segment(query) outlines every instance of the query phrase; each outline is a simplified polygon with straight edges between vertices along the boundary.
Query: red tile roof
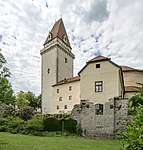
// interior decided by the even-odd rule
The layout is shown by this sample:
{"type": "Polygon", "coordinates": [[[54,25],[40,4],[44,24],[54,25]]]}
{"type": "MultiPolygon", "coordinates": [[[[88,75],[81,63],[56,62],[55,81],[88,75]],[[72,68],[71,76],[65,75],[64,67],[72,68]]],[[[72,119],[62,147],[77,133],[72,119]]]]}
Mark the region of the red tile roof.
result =
{"type": "Polygon", "coordinates": [[[137,69],[131,67],[125,66],[121,66],[123,72],[132,71],[134,71],[143,72],[143,70],[137,69]]]}
{"type": "Polygon", "coordinates": [[[88,61],[84,67],[79,71],[78,75],[80,75],[80,74],[88,65],[89,64],[95,62],[105,61],[109,61],[111,63],[115,66],[119,68],[121,67],[119,66],[113,62],[112,62],[110,58],[103,56],[98,56],[88,61]]]}
{"type": "Polygon", "coordinates": [[[79,81],[80,79],[80,77],[78,76],[70,78],[65,79],[67,78],[65,78],[64,80],[62,80],[56,84],[52,86],[62,85],[60,84],[66,84],[72,82],[79,81]]]}
{"type": "Polygon", "coordinates": [[[110,60],[110,58],[102,56],[98,56],[88,61],[89,62],[93,62],[105,60],[110,60]]]}
{"type": "MultiPolygon", "coordinates": [[[[62,18],[61,18],[57,21],[56,21],[51,31],[49,32],[52,34],[52,38],[59,37],[62,41],[65,35],[66,35],[67,39],[66,38],[67,42],[66,44],[70,47],[71,47],[70,44],[66,31],[62,18]]],[[[44,46],[47,42],[48,43],[48,36],[44,44],[44,46]]]]}
{"type": "Polygon", "coordinates": [[[140,87],[132,86],[125,86],[125,92],[136,92],[140,90],[140,87]]]}

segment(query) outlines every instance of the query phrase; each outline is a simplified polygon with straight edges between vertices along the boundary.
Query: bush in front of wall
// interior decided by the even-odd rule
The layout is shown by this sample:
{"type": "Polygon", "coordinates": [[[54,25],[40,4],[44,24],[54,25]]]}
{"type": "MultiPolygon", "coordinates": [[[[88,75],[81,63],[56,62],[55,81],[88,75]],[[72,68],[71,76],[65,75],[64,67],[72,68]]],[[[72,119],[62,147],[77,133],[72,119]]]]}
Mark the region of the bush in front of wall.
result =
{"type": "Polygon", "coordinates": [[[53,117],[44,117],[43,121],[43,125],[44,131],[61,131],[61,121],[60,120],[53,117]]]}
{"type": "Polygon", "coordinates": [[[76,133],[76,131],[77,121],[71,118],[68,118],[63,120],[62,119],[63,123],[65,132],[66,131],[70,133],[76,133]]]}

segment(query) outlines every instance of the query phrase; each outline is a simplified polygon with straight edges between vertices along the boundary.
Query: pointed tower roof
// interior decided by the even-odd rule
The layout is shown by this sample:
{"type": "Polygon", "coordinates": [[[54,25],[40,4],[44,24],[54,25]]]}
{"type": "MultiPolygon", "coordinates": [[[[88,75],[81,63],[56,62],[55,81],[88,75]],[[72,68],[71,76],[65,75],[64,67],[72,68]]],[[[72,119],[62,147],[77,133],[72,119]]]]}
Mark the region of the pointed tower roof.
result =
{"type": "MultiPolygon", "coordinates": [[[[52,37],[51,39],[54,39],[56,37],[60,38],[60,39],[66,43],[69,47],[71,47],[70,44],[66,31],[62,18],[61,18],[57,21],[56,21],[52,29],[49,34],[51,34],[51,38],[52,37]]],[[[48,36],[44,44],[44,45],[48,43],[49,41],[49,39],[48,36]]]]}

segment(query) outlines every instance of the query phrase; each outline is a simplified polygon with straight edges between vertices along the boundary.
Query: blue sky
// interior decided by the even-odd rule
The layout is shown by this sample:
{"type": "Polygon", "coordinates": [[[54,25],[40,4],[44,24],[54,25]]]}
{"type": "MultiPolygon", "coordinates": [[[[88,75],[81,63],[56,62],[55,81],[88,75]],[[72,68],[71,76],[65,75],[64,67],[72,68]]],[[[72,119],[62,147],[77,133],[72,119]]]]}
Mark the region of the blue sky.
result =
{"type": "Polygon", "coordinates": [[[8,62],[8,67],[10,68],[12,75],[10,79],[15,92],[22,90],[26,91],[30,90],[37,94],[40,94],[40,72],[41,68],[40,51],[43,47],[43,44],[47,36],[55,21],[59,19],[62,16],[69,38],[73,50],[72,50],[76,57],[74,61],[74,74],[76,75],[79,70],[83,67],[88,60],[99,54],[110,57],[114,62],[120,65],[126,65],[137,68],[143,69],[143,16],[142,18],[143,1],[133,0],[83,0],[43,0],[0,0],[0,47],[8,62]]]}

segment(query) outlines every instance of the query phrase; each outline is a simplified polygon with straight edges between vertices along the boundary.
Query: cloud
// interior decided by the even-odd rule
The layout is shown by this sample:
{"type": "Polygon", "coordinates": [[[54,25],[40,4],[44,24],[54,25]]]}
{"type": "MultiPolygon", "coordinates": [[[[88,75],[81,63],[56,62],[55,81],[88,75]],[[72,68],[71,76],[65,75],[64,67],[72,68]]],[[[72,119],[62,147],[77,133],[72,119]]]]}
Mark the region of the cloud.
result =
{"type": "Polygon", "coordinates": [[[102,0],[96,1],[96,0],[91,3],[91,7],[90,10],[89,10],[84,14],[84,18],[82,19],[86,19],[84,20],[88,22],[86,23],[91,23],[93,21],[102,22],[108,18],[109,14],[109,12],[107,10],[107,0],[102,0]]]}
{"type": "Polygon", "coordinates": [[[142,54],[143,46],[143,29],[142,31],[143,24],[142,9],[143,3],[142,1],[126,0],[114,1],[116,0],[90,0],[86,1],[76,0],[54,0],[50,1],[46,0],[20,0],[16,2],[9,0],[0,1],[0,46],[3,50],[4,55],[8,61],[8,65],[12,73],[11,81],[15,92],[22,90],[28,90],[33,91],[36,93],[40,93],[40,68],[41,64],[40,59],[40,51],[43,47],[43,44],[47,36],[55,21],[62,16],[73,50],[72,50],[75,55],[74,66],[75,76],[81,68],[85,65],[85,62],[99,54],[111,57],[111,60],[120,65],[127,65],[138,68],[142,68],[143,60],[143,52],[142,54]]]}

